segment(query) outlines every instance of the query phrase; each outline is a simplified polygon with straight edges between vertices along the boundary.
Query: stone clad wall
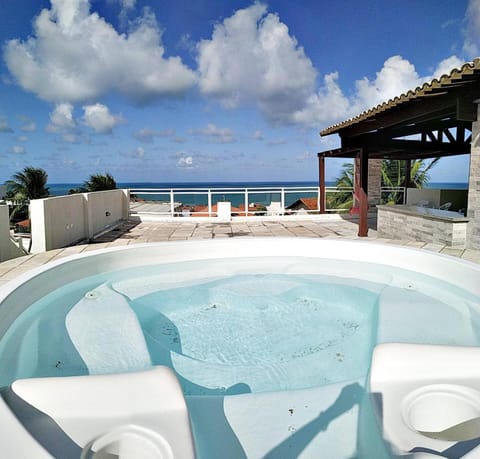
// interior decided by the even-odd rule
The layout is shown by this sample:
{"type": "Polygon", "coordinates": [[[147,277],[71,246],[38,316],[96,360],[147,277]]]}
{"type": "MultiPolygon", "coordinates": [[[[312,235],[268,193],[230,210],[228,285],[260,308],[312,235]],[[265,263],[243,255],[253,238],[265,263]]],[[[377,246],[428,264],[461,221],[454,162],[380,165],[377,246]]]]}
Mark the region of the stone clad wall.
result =
{"type": "Polygon", "coordinates": [[[368,179],[368,201],[370,206],[377,205],[381,203],[381,181],[382,159],[369,159],[368,164],[369,164],[368,179]]]}
{"type": "Polygon", "coordinates": [[[467,234],[467,248],[474,249],[480,249],[480,111],[477,107],[478,113],[477,121],[472,123],[472,137],[470,161],[469,187],[468,194],[468,208],[467,215],[470,219],[467,234]]]}
{"type": "MultiPolygon", "coordinates": [[[[368,202],[370,207],[375,206],[381,203],[381,177],[382,159],[369,159],[368,164],[368,202]]],[[[354,158],[354,174],[356,175],[359,170],[360,166],[360,162],[359,158],[354,158]]],[[[358,183],[360,182],[359,178],[355,177],[354,183],[358,183]]]]}
{"type": "Polygon", "coordinates": [[[390,211],[379,208],[377,218],[377,231],[378,237],[383,237],[402,240],[412,240],[440,244],[456,248],[464,248],[466,242],[467,222],[453,222],[430,219],[390,211]]]}

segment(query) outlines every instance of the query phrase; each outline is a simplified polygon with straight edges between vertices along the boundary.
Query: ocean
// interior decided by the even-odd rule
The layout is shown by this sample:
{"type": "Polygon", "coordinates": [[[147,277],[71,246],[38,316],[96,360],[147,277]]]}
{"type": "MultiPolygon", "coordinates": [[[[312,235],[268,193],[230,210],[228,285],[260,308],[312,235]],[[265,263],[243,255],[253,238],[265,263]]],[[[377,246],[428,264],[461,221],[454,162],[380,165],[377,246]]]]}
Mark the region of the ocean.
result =
{"type": "MultiPolygon", "coordinates": [[[[212,204],[221,201],[230,201],[233,207],[237,207],[245,202],[245,193],[231,193],[227,188],[248,188],[252,189],[269,188],[277,190],[282,187],[318,187],[318,181],[296,181],[292,182],[274,181],[266,181],[262,182],[174,182],[170,183],[164,182],[120,182],[116,184],[120,188],[154,188],[169,189],[173,188],[177,190],[174,197],[175,201],[194,206],[208,206],[208,199],[205,193],[193,193],[191,188],[217,189],[212,196],[212,204]],[[184,189],[183,193],[177,189],[184,189]]],[[[281,201],[280,192],[256,192],[253,190],[249,192],[249,203],[257,203],[267,205],[273,201],[281,201]]],[[[48,184],[51,196],[67,195],[70,189],[79,188],[83,184],[68,183],[48,184]]],[[[288,191],[285,195],[285,206],[289,205],[301,198],[317,197],[316,191],[288,191]]],[[[426,188],[457,189],[467,189],[469,184],[460,182],[430,182],[426,188]]],[[[168,193],[150,195],[139,193],[134,194],[139,198],[147,200],[170,202],[170,197],[168,193]]],[[[335,181],[327,182],[326,186],[335,186],[335,181]]]]}
{"type": "MultiPolygon", "coordinates": [[[[161,188],[165,189],[178,188],[184,189],[199,188],[257,188],[272,187],[276,188],[281,187],[305,187],[318,186],[318,182],[314,181],[298,181],[294,182],[272,181],[265,181],[261,182],[117,182],[118,188],[161,188]]],[[[70,189],[82,187],[82,183],[59,183],[57,184],[48,184],[50,194],[53,196],[67,195],[70,189]]],[[[327,182],[327,186],[334,186],[336,182],[327,182]]]]}
{"type": "MultiPolygon", "coordinates": [[[[318,181],[296,181],[292,182],[276,181],[266,181],[262,182],[170,182],[120,182],[116,185],[120,188],[184,188],[257,188],[272,187],[276,188],[281,187],[307,187],[318,186],[318,181]]],[[[55,183],[48,185],[51,196],[59,196],[68,194],[70,189],[82,187],[82,183],[55,183]]],[[[464,182],[432,182],[426,185],[426,188],[457,189],[468,189],[468,183],[464,182]]],[[[335,186],[335,181],[327,181],[325,186],[335,186]]]]}
{"type": "MultiPolygon", "coordinates": [[[[233,194],[229,188],[247,188],[252,189],[249,195],[249,203],[253,202],[266,205],[273,201],[281,201],[280,192],[254,192],[259,188],[267,188],[277,190],[282,187],[317,187],[319,182],[311,181],[297,181],[293,182],[273,181],[266,181],[262,182],[174,182],[170,183],[160,182],[117,182],[118,188],[128,188],[132,189],[139,188],[176,189],[174,201],[194,206],[208,206],[207,194],[191,192],[193,188],[216,189],[212,196],[212,204],[221,201],[230,201],[233,207],[237,207],[245,202],[245,196],[243,192],[233,194]],[[182,193],[179,189],[186,191],[182,193]]],[[[79,188],[83,184],[64,183],[62,184],[48,184],[50,195],[57,196],[68,194],[69,190],[73,188],[79,188]]],[[[290,191],[286,193],[285,204],[289,205],[301,198],[308,197],[316,197],[316,192],[312,191],[294,192],[290,191]]],[[[150,195],[135,192],[136,197],[148,200],[170,202],[170,196],[167,192],[162,194],[150,195]]],[[[327,182],[327,186],[334,186],[335,182],[327,182]]]]}

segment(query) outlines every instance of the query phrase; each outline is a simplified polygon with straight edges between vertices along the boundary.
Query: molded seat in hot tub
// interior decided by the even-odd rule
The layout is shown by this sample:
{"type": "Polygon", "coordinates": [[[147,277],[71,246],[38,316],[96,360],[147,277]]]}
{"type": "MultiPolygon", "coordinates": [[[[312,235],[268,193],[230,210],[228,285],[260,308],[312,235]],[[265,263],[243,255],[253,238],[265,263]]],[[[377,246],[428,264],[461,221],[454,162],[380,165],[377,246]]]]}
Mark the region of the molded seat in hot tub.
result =
{"type": "Polygon", "coordinates": [[[407,457],[457,457],[480,458],[480,366],[480,347],[392,343],[378,345],[374,350],[370,374],[370,390],[382,430],[383,436],[391,446],[394,454],[403,455],[410,453],[407,457]]]}
{"type": "Polygon", "coordinates": [[[1,457],[57,457],[98,458],[113,457],[143,459],[171,459],[179,457],[188,459],[196,457],[187,409],[181,388],[172,370],[166,367],[155,367],[147,371],[122,374],[28,379],[18,380],[0,393],[0,423],[11,428],[2,428],[0,432],[1,457]],[[12,413],[17,421],[12,425],[12,413]]]}

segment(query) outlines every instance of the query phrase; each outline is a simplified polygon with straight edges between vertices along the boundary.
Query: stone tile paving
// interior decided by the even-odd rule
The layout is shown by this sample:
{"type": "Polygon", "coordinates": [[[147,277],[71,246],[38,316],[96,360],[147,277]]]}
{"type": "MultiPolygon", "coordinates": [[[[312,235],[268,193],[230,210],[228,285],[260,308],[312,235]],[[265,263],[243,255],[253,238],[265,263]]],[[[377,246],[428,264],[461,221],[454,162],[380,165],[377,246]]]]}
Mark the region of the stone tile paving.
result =
{"type": "MultiPolygon", "coordinates": [[[[241,221],[235,221],[228,223],[196,222],[148,222],[128,221],[123,223],[118,227],[96,239],[93,243],[74,246],[19,258],[0,263],[0,286],[29,270],[51,261],[60,259],[64,257],[101,248],[112,247],[151,242],[169,241],[193,239],[210,239],[236,237],[309,237],[340,238],[357,239],[358,226],[355,221],[345,219],[331,220],[241,221]]],[[[462,258],[480,264],[480,251],[475,250],[453,249],[437,244],[414,241],[404,241],[380,238],[374,229],[369,229],[369,238],[361,238],[368,241],[400,245],[424,249],[462,258]]]]}

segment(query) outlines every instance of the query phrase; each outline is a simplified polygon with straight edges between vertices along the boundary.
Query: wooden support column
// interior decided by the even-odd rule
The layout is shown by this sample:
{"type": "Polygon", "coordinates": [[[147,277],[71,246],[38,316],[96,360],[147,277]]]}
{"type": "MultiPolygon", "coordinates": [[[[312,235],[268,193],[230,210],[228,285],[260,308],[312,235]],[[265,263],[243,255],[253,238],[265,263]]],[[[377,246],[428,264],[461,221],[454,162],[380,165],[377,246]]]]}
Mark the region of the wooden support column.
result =
{"type": "Polygon", "coordinates": [[[364,148],[362,148],[359,153],[359,169],[360,185],[359,189],[360,213],[358,236],[361,237],[368,237],[368,151],[364,148]]]}
{"type": "Polygon", "coordinates": [[[326,213],[326,200],[325,177],[325,156],[318,154],[319,166],[319,210],[321,214],[326,213]]]}

